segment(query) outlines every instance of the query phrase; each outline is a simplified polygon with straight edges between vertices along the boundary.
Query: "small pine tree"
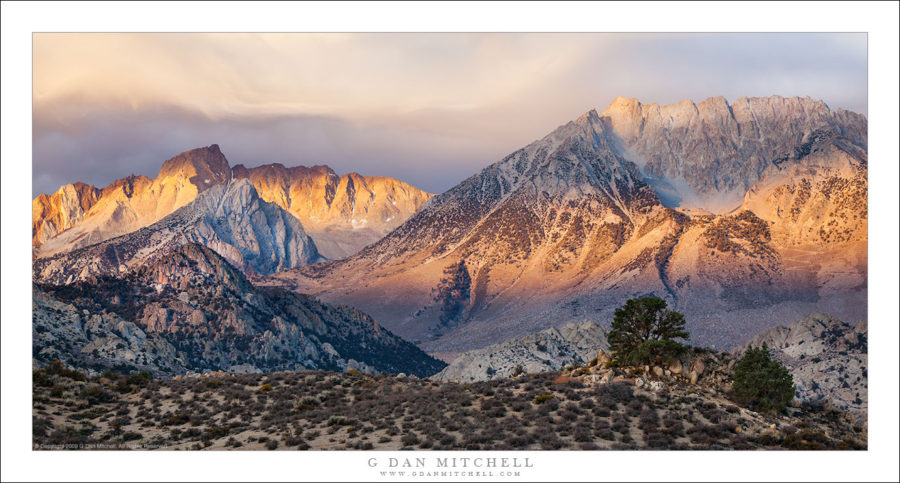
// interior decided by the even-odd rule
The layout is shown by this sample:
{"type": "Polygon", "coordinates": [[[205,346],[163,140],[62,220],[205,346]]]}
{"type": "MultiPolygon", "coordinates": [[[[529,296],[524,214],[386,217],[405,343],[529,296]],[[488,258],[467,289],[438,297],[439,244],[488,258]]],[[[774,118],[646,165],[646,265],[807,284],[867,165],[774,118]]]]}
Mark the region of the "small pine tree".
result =
{"type": "Polygon", "coordinates": [[[686,346],[672,339],[689,340],[689,334],[685,328],[685,320],[683,314],[668,310],[664,300],[654,296],[629,299],[624,306],[616,310],[608,337],[610,350],[613,354],[613,365],[652,364],[670,361],[688,350],[686,346]]]}
{"type": "Polygon", "coordinates": [[[782,412],[793,398],[796,390],[792,376],[781,362],[771,357],[768,348],[765,344],[761,347],[754,348],[750,346],[741,360],[735,365],[733,389],[737,401],[751,409],[772,412],[782,412]]]}

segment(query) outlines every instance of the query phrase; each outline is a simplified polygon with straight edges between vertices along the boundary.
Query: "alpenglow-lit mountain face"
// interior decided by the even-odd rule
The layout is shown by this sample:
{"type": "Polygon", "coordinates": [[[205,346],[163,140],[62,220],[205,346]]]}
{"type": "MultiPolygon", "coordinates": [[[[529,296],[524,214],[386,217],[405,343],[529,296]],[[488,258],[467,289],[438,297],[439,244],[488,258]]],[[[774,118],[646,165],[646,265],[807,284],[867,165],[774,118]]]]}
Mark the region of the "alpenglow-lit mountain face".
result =
{"type": "Polygon", "coordinates": [[[292,268],[320,261],[321,257],[298,220],[274,204],[261,200],[250,182],[246,180],[236,180],[213,186],[201,193],[194,200],[157,222],[133,232],[73,251],[35,260],[33,267],[34,280],[43,283],[64,284],[101,275],[123,274],[140,265],[160,259],[173,249],[189,243],[202,244],[214,250],[235,266],[250,274],[270,274],[283,269],[292,268]]]}
{"type": "Polygon", "coordinates": [[[340,177],[326,166],[286,168],[277,164],[248,168],[238,164],[232,170],[217,144],[181,153],[164,163],[157,177],[131,176],[118,180],[102,190],[82,183],[65,185],[52,195],[41,195],[33,200],[33,232],[32,243],[36,258],[47,257],[95,244],[136,230],[156,222],[195,199],[200,193],[234,179],[249,179],[262,200],[274,203],[298,219],[319,248],[320,253],[327,258],[342,258],[377,240],[417,212],[432,195],[400,181],[384,177],[367,177],[353,173],[340,177]]]}
{"type": "Polygon", "coordinates": [[[732,347],[767,328],[818,310],[849,320],[866,318],[866,119],[845,111],[833,111],[819,101],[777,98],[741,99],[731,106],[721,99],[659,107],[618,99],[601,115],[592,111],[504,158],[430,201],[419,213],[374,245],[345,260],[276,273],[267,283],[283,285],[362,308],[388,327],[434,353],[457,353],[573,321],[604,320],[629,297],[653,293],[687,315],[694,344],[732,347]]]}
{"type": "MultiPolygon", "coordinates": [[[[67,218],[74,221],[54,229],[55,236],[41,240],[35,236],[56,216],[54,210],[49,210],[40,217],[34,208],[33,229],[33,245],[37,257],[46,257],[94,244],[138,229],[154,223],[190,202],[200,193],[231,178],[231,171],[225,158],[216,144],[208,147],[188,151],[166,161],[155,179],[133,175],[116,181],[102,190],[97,198],[88,203],[86,196],[68,197],[64,209],[73,214],[67,218]]],[[[33,203],[33,207],[41,199],[40,195],[33,203]]]]}
{"type": "Polygon", "coordinates": [[[417,212],[434,195],[392,178],[372,176],[362,176],[356,173],[339,176],[328,166],[314,166],[310,168],[300,166],[287,168],[280,164],[271,164],[252,168],[236,165],[233,170],[235,179],[250,179],[262,199],[276,204],[296,217],[315,241],[317,248],[326,258],[337,259],[356,253],[365,246],[377,241],[417,212]]]}

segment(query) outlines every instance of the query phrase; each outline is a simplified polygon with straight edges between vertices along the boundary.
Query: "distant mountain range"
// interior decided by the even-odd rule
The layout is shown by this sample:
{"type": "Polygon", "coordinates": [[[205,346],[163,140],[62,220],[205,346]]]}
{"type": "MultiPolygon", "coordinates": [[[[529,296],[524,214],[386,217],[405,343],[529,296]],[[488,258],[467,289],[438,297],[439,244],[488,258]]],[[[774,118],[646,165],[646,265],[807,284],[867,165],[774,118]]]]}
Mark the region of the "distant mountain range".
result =
{"type": "Polygon", "coordinates": [[[33,245],[36,258],[42,258],[98,243],[153,224],[194,200],[200,193],[233,180],[249,179],[261,199],[275,204],[295,217],[315,242],[319,254],[332,259],[346,256],[377,240],[421,208],[432,195],[393,178],[361,176],[355,173],[339,176],[327,166],[287,168],[277,163],[248,169],[240,164],[232,169],[217,144],[181,153],[164,163],[157,177],[131,176],[118,180],[102,190],[82,183],[67,184],[51,195],[42,194],[33,200],[33,245]]]}
{"type": "Polygon", "coordinates": [[[853,321],[866,318],[867,162],[865,117],[806,98],[769,98],[738,99],[732,106],[718,98],[663,107],[643,106],[635,100],[617,99],[603,114],[591,111],[485,169],[432,200],[396,230],[348,259],[278,272],[265,281],[358,307],[430,352],[452,355],[576,320],[604,320],[629,297],[654,293],[688,316],[689,328],[697,344],[732,348],[765,329],[819,310],[853,321]],[[694,205],[676,202],[693,198],[694,205]]]}
{"type": "Polygon", "coordinates": [[[201,192],[195,199],[159,221],[135,231],[92,245],[36,260],[33,265],[34,279],[43,283],[64,284],[101,275],[126,274],[135,267],[167,256],[171,250],[188,243],[198,243],[211,248],[235,266],[250,274],[270,274],[280,270],[317,262],[322,259],[312,241],[298,220],[274,204],[261,200],[252,184],[246,180],[230,180],[201,192]]]}
{"type": "Polygon", "coordinates": [[[726,101],[722,97],[661,107],[619,97],[602,113],[593,110],[489,166],[437,197],[392,178],[338,175],[328,167],[231,166],[216,145],[187,151],[165,162],[156,178],[129,176],[101,189],[77,182],[33,199],[35,361],[58,356],[82,365],[129,364],[168,373],[217,370],[262,371],[303,368],[399,372],[430,376],[445,366],[421,351],[454,361],[441,378],[475,380],[509,374],[518,365],[556,367],[564,358],[583,358],[605,343],[604,326],[627,298],[655,293],[686,315],[692,343],[730,350],[768,329],[818,311],[852,322],[867,319],[867,120],[859,114],[829,108],[819,100],[773,97],[726,101]],[[531,357],[512,364],[524,350],[531,357]],[[531,351],[539,342],[547,351],[531,351]]]}

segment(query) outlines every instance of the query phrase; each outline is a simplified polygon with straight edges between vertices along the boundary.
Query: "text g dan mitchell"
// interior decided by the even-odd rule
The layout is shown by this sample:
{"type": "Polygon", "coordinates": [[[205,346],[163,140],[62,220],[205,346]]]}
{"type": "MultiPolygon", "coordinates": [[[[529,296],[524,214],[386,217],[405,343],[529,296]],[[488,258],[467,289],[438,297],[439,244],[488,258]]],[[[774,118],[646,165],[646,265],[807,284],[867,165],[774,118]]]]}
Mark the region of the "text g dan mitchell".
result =
{"type": "Polygon", "coordinates": [[[533,462],[530,458],[508,457],[432,457],[398,458],[392,457],[388,458],[368,458],[368,467],[409,468],[533,468],[533,462]]]}

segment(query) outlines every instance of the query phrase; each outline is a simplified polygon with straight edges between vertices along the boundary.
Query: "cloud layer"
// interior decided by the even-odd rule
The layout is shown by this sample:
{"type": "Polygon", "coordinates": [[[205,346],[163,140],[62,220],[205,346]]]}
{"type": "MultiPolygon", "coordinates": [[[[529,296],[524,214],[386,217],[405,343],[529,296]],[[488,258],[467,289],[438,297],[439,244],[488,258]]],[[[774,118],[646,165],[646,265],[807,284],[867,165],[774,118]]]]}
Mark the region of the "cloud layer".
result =
{"type": "Polygon", "coordinates": [[[663,104],[720,95],[732,100],[742,96],[797,95],[822,99],[831,106],[866,112],[866,35],[856,34],[34,34],[33,194],[54,191],[62,184],[80,180],[100,186],[132,173],[154,176],[163,160],[190,148],[218,143],[232,164],[328,164],[340,172],[393,176],[433,192],[442,192],[470,174],[592,108],[602,109],[617,95],[663,104]]]}

